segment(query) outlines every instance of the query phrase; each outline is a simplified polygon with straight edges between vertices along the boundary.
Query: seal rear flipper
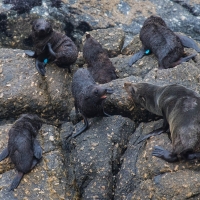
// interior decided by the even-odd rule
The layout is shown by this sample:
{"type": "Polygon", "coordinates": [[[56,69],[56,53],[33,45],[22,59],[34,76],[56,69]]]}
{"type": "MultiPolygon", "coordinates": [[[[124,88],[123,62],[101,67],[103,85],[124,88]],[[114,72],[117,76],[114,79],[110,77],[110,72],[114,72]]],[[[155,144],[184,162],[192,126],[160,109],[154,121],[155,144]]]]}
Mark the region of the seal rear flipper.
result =
{"type": "Polygon", "coordinates": [[[176,33],[176,34],[179,38],[180,39],[183,46],[188,48],[192,48],[195,49],[199,54],[200,52],[200,48],[193,39],[181,34],[176,33]]]}
{"type": "Polygon", "coordinates": [[[81,134],[83,132],[88,128],[88,121],[86,117],[82,114],[82,117],[83,115],[85,125],[79,130],[76,134],[72,135],[72,138],[74,138],[81,134]]]}
{"type": "Polygon", "coordinates": [[[37,159],[41,159],[42,157],[42,149],[39,143],[35,138],[33,144],[34,155],[37,159]]]}
{"type": "Polygon", "coordinates": [[[36,61],[35,66],[38,72],[43,76],[45,76],[46,71],[45,68],[46,64],[42,62],[40,62],[37,58],[36,61]]]}
{"type": "Polygon", "coordinates": [[[9,191],[13,190],[18,187],[18,186],[20,182],[23,177],[24,173],[20,172],[18,172],[18,173],[14,179],[10,187],[9,191]]]}
{"type": "Polygon", "coordinates": [[[175,64],[175,66],[182,63],[183,62],[187,62],[191,59],[197,55],[198,54],[192,54],[192,55],[185,57],[179,58],[181,59],[174,63],[175,64]]]}
{"type": "Polygon", "coordinates": [[[147,139],[148,139],[153,136],[159,135],[166,132],[165,131],[163,128],[164,127],[157,129],[151,132],[145,136],[140,140],[139,141],[137,144],[138,144],[147,139]]]}
{"type": "Polygon", "coordinates": [[[131,67],[133,63],[134,63],[140,59],[141,59],[145,54],[146,56],[145,51],[146,50],[142,49],[141,50],[133,55],[130,59],[128,63],[129,66],[131,67]]]}
{"type": "Polygon", "coordinates": [[[28,50],[24,50],[25,54],[29,56],[30,57],[35,58],[36,57],[36,53],[34,51],[28,50]]]}
{"type": "Polygon", "coordinates": [[[8,148],[5,148],[0,155],[0,161],[4,160],[7,156],[8,158],[9,153],[8,148]]]}
{"type": "Polygon", "coordinates": [[[168,162],[174,162],[178,161],[178,159],[177,155],[170,152],[166,150],[159,146],[155,146],[153,151],[152,154],[152,155],[160,158],[168,162]]]}

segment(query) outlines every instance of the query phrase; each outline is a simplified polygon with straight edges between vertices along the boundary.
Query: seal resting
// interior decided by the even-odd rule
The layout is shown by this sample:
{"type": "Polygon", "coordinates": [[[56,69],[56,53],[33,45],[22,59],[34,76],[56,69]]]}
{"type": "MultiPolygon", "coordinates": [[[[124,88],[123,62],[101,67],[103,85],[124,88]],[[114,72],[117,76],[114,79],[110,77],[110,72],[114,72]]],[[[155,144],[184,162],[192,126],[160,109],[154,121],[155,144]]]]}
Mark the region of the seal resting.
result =
{"type": "Polygon", "coordinates": [[[195,153],[195,151],[200,145],[200,114],[199,116],[200,108],[200,98],[198,94],[191,90],[186,88],[183,86],[175,84],[171,85],[163,86],[162,87],[147,83],[125,83],[124,86],[129,95],[134,101],[142,106],[149,111],[160,116],[164,117],[163,127],[152,132],[146,136],[141,140],[146,139],[153,135],[157,135],[167,131],[169,128],[173,148],[171,153],[159,146],[155,146],[152,155],[163,159],[169,162],[175,162],[180,158],[188,160],[200,158],[200,153],[195,153]]]}
{"type": "Polygon", "coordinates": [[[86,39],[85,43],[83,47],[83,57],[85,58],[86,62],[88,65],[88,69],[92,75],[95,81],[101,84],[103,84],[111,81],[118,78],[115,72],[115,68],[109,58],[106,51],[102,48],[101,44],[96,41],[90,34],[86,34],[86,39]]]}
{"type": "Polygon", "coordinates": [[[14,179],[10,187],[10,190],[14,190],[19,184],[24,174],[29,172],[32,168],[34,168],[41,158],[42,156],[42,150],[37,140],[36,139],[38,132],[42,125],[42,121],[41,120],[37,115],[33,114],[23,114],[14,124],[9,131],[8,147],[3,150],[3,151],[0,155],[0,162],[4,159],[9,156],[12,162],[15,166],[18,172],[18,173],[14,179]]]}
{"type": "Polygon", "coordinates": [[[194,41],[190,38],[186,36],[180,34],[176,34],[168,28],[166,24],[163,19],[158,16],[153,15],[148,18],[145,21],[139,35],[143,46],[141,50],[137,53],[132,56],[129,61],[129,66],[130,66],[145,55],[147,55],[151,53],[151,52],[154,53],[158,60],[158,67],[161,69],[165,69],[174,67],[179,64],[183,62],[185,62],[197,55],[193,54],[189,56],[185,57],[184,56],[184,46],[187,47],[195,49],[198,52],[200,52],[200,49],[194,41]]]}
{"type": "Polygon", "coordinates": [[[74,98],[74,102],[76,113],[78,113],[78,109],[82,115],[83,116],[85,125],[72,137],[77,137],[77,136],[88,128],[88,123],[87,118],[91,118],[97,116],[105,116],[103,115],[110,116],[104,112],[103,106],[103,102],[106,98],[106,94],[110,94],[113,93],[113,90],[96,84],[93,78],[87,69],[81,68],[75,72],[75,73],[72,80],[72,94],[74,98]]]}
{"type": "Polygon", "coordinates": [[[36,52],[34,52],[30,50],[25,50],[25,52],[28,56],[36,58],[36,67],[39,73],[44,76],[46,71],[45,72],[45,67],[48,61],[53,61],[56,63],[58,67],[64,68],[68,68],[68,71],[71,72],[70,67],[71,64],[75,63],[76,60],[78,56],[78,53],[77,48],[73,41],[70,38],[63,34],[55,31],[52,28],[51,24],[41,17],[40,19],[35,20],[32,25],[32,31],[31,36],[33,40],[35,51],[36,52]]]}

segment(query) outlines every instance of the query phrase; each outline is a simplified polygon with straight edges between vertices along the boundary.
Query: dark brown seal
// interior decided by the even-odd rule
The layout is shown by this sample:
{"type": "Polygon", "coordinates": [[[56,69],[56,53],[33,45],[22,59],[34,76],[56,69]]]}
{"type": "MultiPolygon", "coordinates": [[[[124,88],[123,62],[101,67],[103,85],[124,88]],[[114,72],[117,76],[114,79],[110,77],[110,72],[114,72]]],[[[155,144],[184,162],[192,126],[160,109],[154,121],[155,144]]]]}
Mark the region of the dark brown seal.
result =
{"type": "Polygon", "coordinates": [[[78,109],[82,115],[84,119],[85,125],[80,131],[76,133],[73,137],[75,137],[81,133],[88,128],[88,123],[87,118],[91,118],[97,116],[104,116],[104,115],[108,116],[104,111],[103,106],[103,102],[106,98],[106,94],[110,94],[113,92],[112,89],[106,88],[100,85],[97,85],[94,80],[89,71],[86,69],[81,68],[76,71],[73,77],[72,84],[72,94],[73,94],[76,113],[78,113],[78,109]]]}
{"type": "Polygon", "coordinates": [[[153,113],[164,117],[163,127],[149,134],[144,138],[147,138],[153,135],[157,135],[167,131],[169,127],[173,148],[172,152],[168,152],[168,151],[158,146],[155,147],[153,151],[153,155],[161,158],[169,162],[177,161],[179,157],[185,159],[191,159],[200,158],[200,153],[195,153],[195,151],[200,145],[200,114],[199,116],[200,108],[200,96],[192,90],[188,89],[183,86],[175,84],[166,86],[157,86],[152,84],[146,83],[125,83],[124,85],[125,89],[134,101],[134,102],[138,103],[144,107],[144,108],[153,113]]]}
{"type": "Polygon", "coordinates": [[[90,34],[87,34],[85,43],[83,47],[83,57],[85,58],[86,62],[88,65],[88,69],[92,75],[95,81],[101,84],[103,84],[111,81],[117,78],[117,76],[115,72],[115,68],[109,58],[106,51],[102,48],[101,44],[94,39],[90,34]]]}
{"type": "Polygon", "coordinates": [[[132,56],[129,62],[129,66],[130,66],[145,55],[149,55],[152,51],[158,59],[158,65],[160,69],[172,68],[181,63],[189,60],[197,54],[193,54],[189,56],[185,57],[184,49],[184,45],[186,47],[194,48],[197,52],[200,52],[200,49],[192,39],[187,37],[180,34],[176,34],[171,30],[169,29],[163,19],[158,16],[153,15],[146,19],[140,32],[140,39],[142,43],[143,46],[141,50],[137,53],[132,56]]]}
{"type": "Polygon", "coordinates": [[[37,140],[36,139],[38,132],[42,125],[42,121],[41,120],[37,115],[31,114],[24,114],[16,121],[9,131],[9,137],[8,144],[7,148],[3,150],[3,151],[0,155],[0,161],[4,160],[8,155],[14,164],[18,172],[17,176],[14,179],[10,187],[10,190],[14,190],[19,184],[24,174],[27,173],[38,163],[42,156],[42,150],[37,140]]]}
{"type": "Polygon", "coordinates": [[[39,72],[41,75],[45,75],[45,67],[46,63],[50,61],[54,61],[57,65],[59,67],[64,68],[68,68],[68,69],[70,73],[70,65],[74,63],[76,61],[78,54],[77,48],[73,41],[70,38],[63,34],[55,31],[53,31],[51,24],[44,19],[38,19],[33,22],[32,27],[32,31],[31,36],[33,40],[35,51],[35,52],[28,50],[25,51],[26,54],[32,57],[36,57],[36,67],[39,72]]]}

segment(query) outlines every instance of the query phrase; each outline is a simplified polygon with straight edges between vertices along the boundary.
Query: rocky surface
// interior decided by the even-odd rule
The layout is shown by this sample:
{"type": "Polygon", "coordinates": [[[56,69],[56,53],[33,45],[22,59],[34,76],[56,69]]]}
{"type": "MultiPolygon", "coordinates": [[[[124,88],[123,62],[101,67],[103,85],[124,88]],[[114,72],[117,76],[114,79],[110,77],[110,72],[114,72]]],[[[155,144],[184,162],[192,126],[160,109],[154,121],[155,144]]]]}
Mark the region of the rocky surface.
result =
{"type": "MultiPolygon", "coordinates": [[[[115,200],[130,199],[169,199],[180,200],[189,199],[193,200],[200,199],[200,192],[199,185],[200,181],[198,161],[169,163],[152,156],[153,146],[159,145],[171,151],[172,146],[167,134],[162,134],[139,144],[136,143],[142,136],[157,128],[161,127],[162,120],[155,121],[160,117],[149,113],[130,99],[123,87],[125,82],[148,82],[160,85],[179,83],[200,93],[200,57],[199,53],[194,59],[170,69],[158,70],[158,63],[154,55],[145,56],[130,67],[127,64],[131,56],[141,48],[141,44],[138,34],[145,19],[152,14],[158,14],[164,19],[169,27],[174,31],[185,33],[200,42],[199,9],[200,4],[198,1],[172,0],[161,1],[157,0],[134,1],[128,0],[99,1],[89,0],[63,0],[61,5],[58,0],[29,1],[21,0],[14,1],[10,0],[11,5],[0,2],[0,114],[0,152],[6,147],[8,138],[7,132],[16,118],[23,113],[36,113],[42,117],[45,122],[40,131],[38,138],[43,150],[43,159],[31,172],[25,175],[17,189],[13,192],[8,192],[8,188],[16,173],[12,164],[8,158],[0,163],[0,199],[10,200],[23,199],[33,200],[38,199],[65,199],[69,200],[90,199],[115,200]],[[73,140],[70,136],[83,126],[82,118],[75,115],[73,99],[71,93],[71,80],[74,72],[80,67],[87,67],[82,56],[82,46],[84,42],[86,32],[90,33],[107,51],[119,78],[105,85],[114,89],[114,93],[107,96],[104,105],[105,111],[114,116],[89,119],[89,129],[73,140]],[[80,50],[77,62],[73,65],[71,74],[51,63],[47,65],[46,77],[41,77],[35,68],[34,59],[26,57],[22,49],[32,49],[32,42],[29,36],[31,29],[31,21],[39,17],[44,17],[51,21],[54,29],[65,33],[72,38],[80,50]],[[17,1],[20,5],[17,10],[11,10],[17,1]]],[[[185,48],[186,54],[193,54],[194,50],[185,48]]]]}

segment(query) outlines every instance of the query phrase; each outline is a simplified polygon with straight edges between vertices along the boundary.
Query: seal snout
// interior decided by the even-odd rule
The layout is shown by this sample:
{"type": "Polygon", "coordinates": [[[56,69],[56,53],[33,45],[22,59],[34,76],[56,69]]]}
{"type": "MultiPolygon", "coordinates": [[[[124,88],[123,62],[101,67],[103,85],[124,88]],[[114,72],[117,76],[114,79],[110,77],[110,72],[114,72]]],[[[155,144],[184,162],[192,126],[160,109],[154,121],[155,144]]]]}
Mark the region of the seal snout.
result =
{"type": "Polygon", "coordinates": [[[86,35],[87,40],[89,38],[90,38],[91,35],[88,33],[86,35]]]}

